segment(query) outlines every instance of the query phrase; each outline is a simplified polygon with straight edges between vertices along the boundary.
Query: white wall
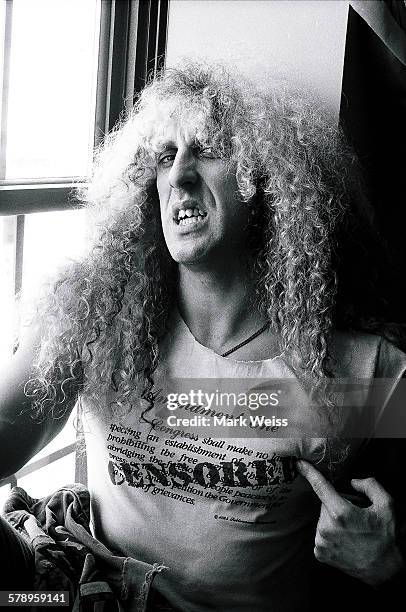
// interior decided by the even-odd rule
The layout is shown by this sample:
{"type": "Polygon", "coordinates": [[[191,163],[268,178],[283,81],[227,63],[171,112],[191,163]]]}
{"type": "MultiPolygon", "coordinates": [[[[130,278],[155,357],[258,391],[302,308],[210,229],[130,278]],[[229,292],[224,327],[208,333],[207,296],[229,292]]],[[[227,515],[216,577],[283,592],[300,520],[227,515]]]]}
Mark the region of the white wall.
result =
{"type": "Polygon", "coordinates": [[[167,65],[172,65],[183,57],[199,57],[211,60],[218,59],[237,64],[240,70],[247,72],[264,82],[271,77],[282,75],[315,93],[332,112],[338,114],[341,88],[348,6],[347,0],[170,0],[169,11],[167,65]]]}

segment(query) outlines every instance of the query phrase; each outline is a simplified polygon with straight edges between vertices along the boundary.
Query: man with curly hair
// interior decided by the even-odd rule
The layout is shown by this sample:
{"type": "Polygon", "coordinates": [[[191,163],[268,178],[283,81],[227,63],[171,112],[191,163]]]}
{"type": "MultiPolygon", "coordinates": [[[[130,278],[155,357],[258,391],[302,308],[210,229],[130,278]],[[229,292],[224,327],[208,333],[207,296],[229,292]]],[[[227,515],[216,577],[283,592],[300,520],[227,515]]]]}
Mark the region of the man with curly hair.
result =
{"type": "MultiPolygon", "coordinates": [[[[385,338],[372,333],[385,318],[385,307],[365,272],[365,240],[352,241],[350,235],[367,236],[370,219],[354,159],[339,132],[302,98],[287,93],[261,91],[242,79],[234,80],[224,69],[194,64],[166,71],[147,86],[128,117],[108,136],[97,157],[91,183],[81,195],[93,219],[93,235],[87,256],[64,271],[39,304],[38,314],[14,359],[15,365],[6,378],[2,409],[2,473],[13,473],[59,432],[79,397],[85,431],[94,533],[111,551],[166,568],[155,579],[154,586],[175,610],[187,612],[289,611],[318,608],[321,591],[313,592],[318,559],[373,587],[389,580],[404,566],[395,535],[395,518],[389,493],[374,480],[352,480],[352,487],[370,501],[370,508],[359,508],[337,492],[329,480],[350,478],[354,459],[364,444],[357,437],[344,444],[339,439],[348,429],[350,416],[321,425],[322,412],[309,403],[308,385],[329,404],[324,382],[333,379],[364,379],[368,391],[375,376],[398,381],[406,367],[406,356],[385,338]],[[191,389],[212,379],[257,390],[259,380],[289,380],[289,399],[296,402],[288,435],[281,434],[281,421],[263,427],[250,420],[250,409],[183,400],[180,387],[191,389]],[[24,441],[23,447],[11,440],[16,430],[24,441]],[[175,405],[164,402],[171,395],[175,405]]],[[[366,395],[355,408],[357,416],[365,409],[366,395]]]]}

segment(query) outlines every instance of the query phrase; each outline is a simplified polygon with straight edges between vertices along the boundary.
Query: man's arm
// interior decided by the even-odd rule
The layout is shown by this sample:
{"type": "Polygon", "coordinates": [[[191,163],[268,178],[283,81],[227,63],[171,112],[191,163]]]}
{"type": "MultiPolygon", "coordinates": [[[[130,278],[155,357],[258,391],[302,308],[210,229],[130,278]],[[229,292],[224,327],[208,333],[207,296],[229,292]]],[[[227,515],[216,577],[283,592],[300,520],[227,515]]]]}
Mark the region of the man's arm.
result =
{"type": "Polygon", "coordinates": [[[33,456],[58,434],[66,423],[77,398],[77,394],[73,394],[60,405],[60,409],[66,409],[62,418],[47,417],[40,423],[34,421],[31,415],[30,406],[30,399],[24,395],[24,386],[32,376],[32,366],[39,343],[39,332],[32,332],[25,338],[7,366],[0,373],[0,479],[10,475],[19,469],[33,456]]]}

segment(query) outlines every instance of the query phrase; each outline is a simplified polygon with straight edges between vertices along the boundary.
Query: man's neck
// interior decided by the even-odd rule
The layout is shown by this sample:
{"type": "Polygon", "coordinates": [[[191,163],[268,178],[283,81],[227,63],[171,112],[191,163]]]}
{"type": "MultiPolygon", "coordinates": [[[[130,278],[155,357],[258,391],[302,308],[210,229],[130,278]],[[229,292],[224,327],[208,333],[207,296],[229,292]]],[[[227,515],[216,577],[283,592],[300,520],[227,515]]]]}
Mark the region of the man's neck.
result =
{"type": "Polygon", "coordinates": [[[263,325],[266,321],[253,306],[254,285],[246,267],[237,262],[223,261],[222,265],[217,265],[215,269],[202,266],[179,266],[179,283],[178,304],[181,315],[196,339],[205,346],[211,348],[218,353],[224,352],[245,339],[263,325]]]}

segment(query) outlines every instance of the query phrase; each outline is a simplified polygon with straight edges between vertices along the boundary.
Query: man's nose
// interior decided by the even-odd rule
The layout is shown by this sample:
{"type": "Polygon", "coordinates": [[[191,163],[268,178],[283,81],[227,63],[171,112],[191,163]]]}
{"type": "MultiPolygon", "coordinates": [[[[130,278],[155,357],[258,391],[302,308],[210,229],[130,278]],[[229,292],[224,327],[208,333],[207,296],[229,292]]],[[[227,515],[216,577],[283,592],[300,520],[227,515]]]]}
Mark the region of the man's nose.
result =
{"type": "Polygon", "coordinates": [[[197,177],[196,159],[191,152],[182,152],[178,150],[169,174],[169,184],[174,188],[186,187],[188,184],[192,185],[196,183],[197,177]]]}

